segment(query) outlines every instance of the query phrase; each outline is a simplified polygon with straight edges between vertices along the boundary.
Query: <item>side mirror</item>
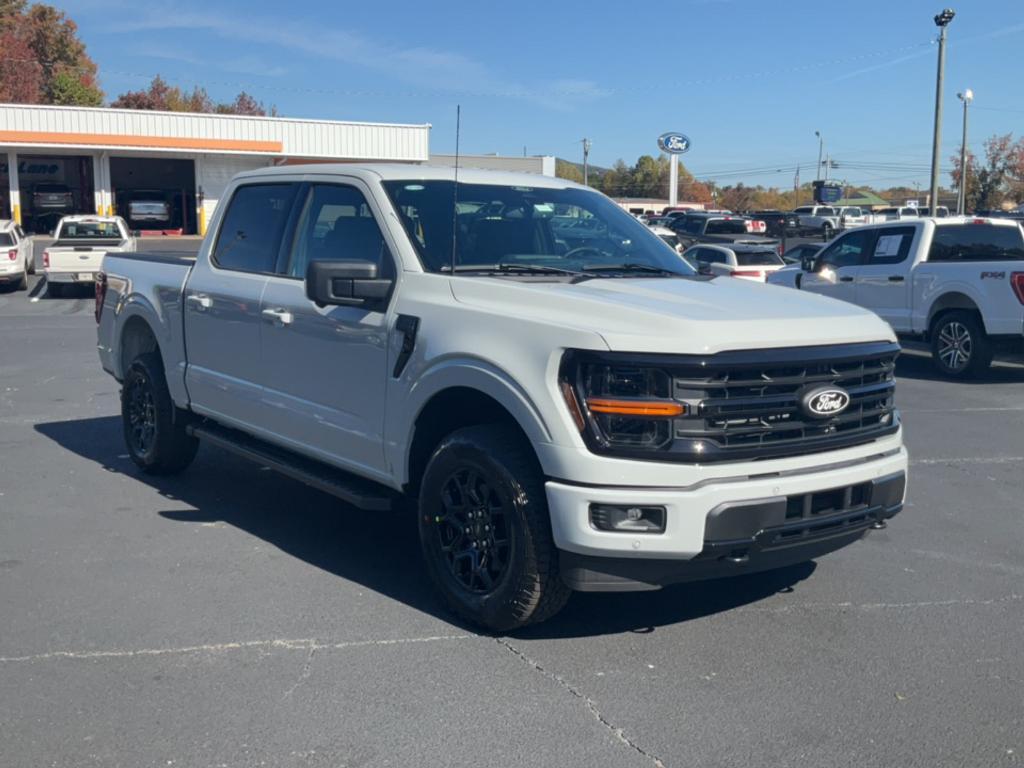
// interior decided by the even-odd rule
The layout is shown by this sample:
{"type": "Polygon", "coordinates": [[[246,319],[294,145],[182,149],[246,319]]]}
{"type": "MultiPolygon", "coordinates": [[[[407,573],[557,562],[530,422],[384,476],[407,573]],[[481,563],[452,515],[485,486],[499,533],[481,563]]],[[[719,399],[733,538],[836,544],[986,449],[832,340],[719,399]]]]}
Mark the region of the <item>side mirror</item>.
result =
{"type": "Polygon", "coordinates": [[[381,307],[386,301],[395,281],[391,279],[378,277],[378,265],[371,262],[335,260],[309,262],[305,278],[305,288],[307,297],[321,307],[329,305],[362,307],[369,309],[381,307]]]}

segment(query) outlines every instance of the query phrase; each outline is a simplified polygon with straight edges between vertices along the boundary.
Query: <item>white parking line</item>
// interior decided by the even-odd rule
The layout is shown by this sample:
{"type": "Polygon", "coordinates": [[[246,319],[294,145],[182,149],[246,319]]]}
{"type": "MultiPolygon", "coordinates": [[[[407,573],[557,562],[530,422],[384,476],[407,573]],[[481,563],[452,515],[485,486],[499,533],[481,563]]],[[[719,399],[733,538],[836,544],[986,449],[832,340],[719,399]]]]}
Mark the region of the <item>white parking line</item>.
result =
{"type": "Polygon", "coordinates": [[[1024,456],[1003,456],[999,457],[959,457],[915,459],[910,462],[911,465],[932,465],[955,464],[1007,464],[1024,462],[1024,456]]]}
{"type": "Polygon", "coordinates": [[[0,663],[41,661],[59,659],[76,659],[81,660],[115,658],[126,658],[203,653],[213,653],[252,649],[290,650],[301,651],[338,650],[363,647],[427,643],[463,640],[476,636],[468,634],[408,638],[378,639],[330,643],[309,638],[261,640],[196,645],[172,648],[159,648],[128,650],[86,651],[58,651],[20,656],[0,657],[0,663]]]}

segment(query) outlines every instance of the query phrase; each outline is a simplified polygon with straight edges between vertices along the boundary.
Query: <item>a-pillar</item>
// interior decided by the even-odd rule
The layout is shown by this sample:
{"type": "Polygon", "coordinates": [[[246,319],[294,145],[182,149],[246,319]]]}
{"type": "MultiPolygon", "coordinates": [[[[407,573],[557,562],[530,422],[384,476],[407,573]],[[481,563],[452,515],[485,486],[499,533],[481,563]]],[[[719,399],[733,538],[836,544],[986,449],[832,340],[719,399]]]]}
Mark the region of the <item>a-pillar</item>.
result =
{"type": "Polygon", "coordinates": [[[20,225],[22,222],[18,166],[18,159],[16,151],[8,151],[7,156],[9,187],[9,199],[11,218],[20,225]]]}

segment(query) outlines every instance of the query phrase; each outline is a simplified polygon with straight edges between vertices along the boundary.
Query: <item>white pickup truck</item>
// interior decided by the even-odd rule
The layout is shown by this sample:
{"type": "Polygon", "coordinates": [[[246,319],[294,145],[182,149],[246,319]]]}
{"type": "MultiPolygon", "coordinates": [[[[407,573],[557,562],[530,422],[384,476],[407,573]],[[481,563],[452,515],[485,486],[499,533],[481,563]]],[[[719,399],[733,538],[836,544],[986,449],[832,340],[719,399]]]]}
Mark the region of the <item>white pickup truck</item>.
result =
{"type": "Polygon", "coordinates": [[[145,473],[177,473],[192,461],[200,440],[252,459],[372,512],[396,505],[416,515],[427,572],[446,604],[464,619],[499,632],[545,619],[562,607],[571,590],[619,591],[756,571],[807,560],[855,541],[902,509],[907,462],[894,395],[895,336],[879,317],[846,303],[695,273],[668,244],[602,194],[559,178],[481,171],[451,169],[393,164],[284,167],[241,173],[227,189],[196,258],[107,254],[97,292],[98,349],[102,367],[122,382],[122,419],[129,456],[145,473]]]}
{"type": "Polygon", "coordinates": [[[811,205],[794,208],[794,212],[798,217],[800,233],[810,233],[821,234],[824,240],[829,240],[841,227],[839,210],[832,206],[811,205]]]}
{"type": "Polygon", "coordinates": [[[836,239],[813,258],[771,274],[767,282],[792,287],[858,304],[879,314],[901,337],[928,342],[939,371],[952,378],[970,377],[986,369],[996,353],[1015,357],[1024,351],[1024,238],[1019,222],[1002,219],[953,217],[949,218],[916,218],[860,227],[836,239]]]}
{"type": "Polygon", "coordinates": [[[42,260],[48,295],[55,297],[62,295],[64,287],[70,284],[93,283],[106,253],[115,252],[135,252],[136,240],[121,217],[108,217],[88,215],[74,215],[61,218],[55,230],[55,242],[44,250],[42,260]]]}

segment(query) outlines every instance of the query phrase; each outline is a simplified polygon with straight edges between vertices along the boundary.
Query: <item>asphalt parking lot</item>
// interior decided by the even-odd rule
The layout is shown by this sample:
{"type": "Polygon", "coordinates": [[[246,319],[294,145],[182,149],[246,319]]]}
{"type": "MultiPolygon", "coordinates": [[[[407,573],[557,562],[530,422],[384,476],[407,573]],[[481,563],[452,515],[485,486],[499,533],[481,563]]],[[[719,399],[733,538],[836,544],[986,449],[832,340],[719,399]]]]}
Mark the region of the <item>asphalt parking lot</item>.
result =
{"type": "MultiPolygon", "coordinates": [[[[481,636],[452,621],[436,604],[420,564],[412,521],[397,514],[368,514],[206,445],[189,471],[175,478],[141,477],[125,454],[120,431],[117,384],[98,367],[90,292],[58,300],[37,291],[0,293],[0,766],[613,766],[1019,766],[1024,749],[1024,397],[1024,367],[996,366],[982,382],[951,383],[934,378],[928,359],[912,354],[900,359],[898,396],[912,458],[908,507],[886,529],[820,561],[765,575],[635,594],[577,595],[555,620],[508,637],[481,636]]],[[[146,246],[181,250],[179,240],[146,246]]]]}

